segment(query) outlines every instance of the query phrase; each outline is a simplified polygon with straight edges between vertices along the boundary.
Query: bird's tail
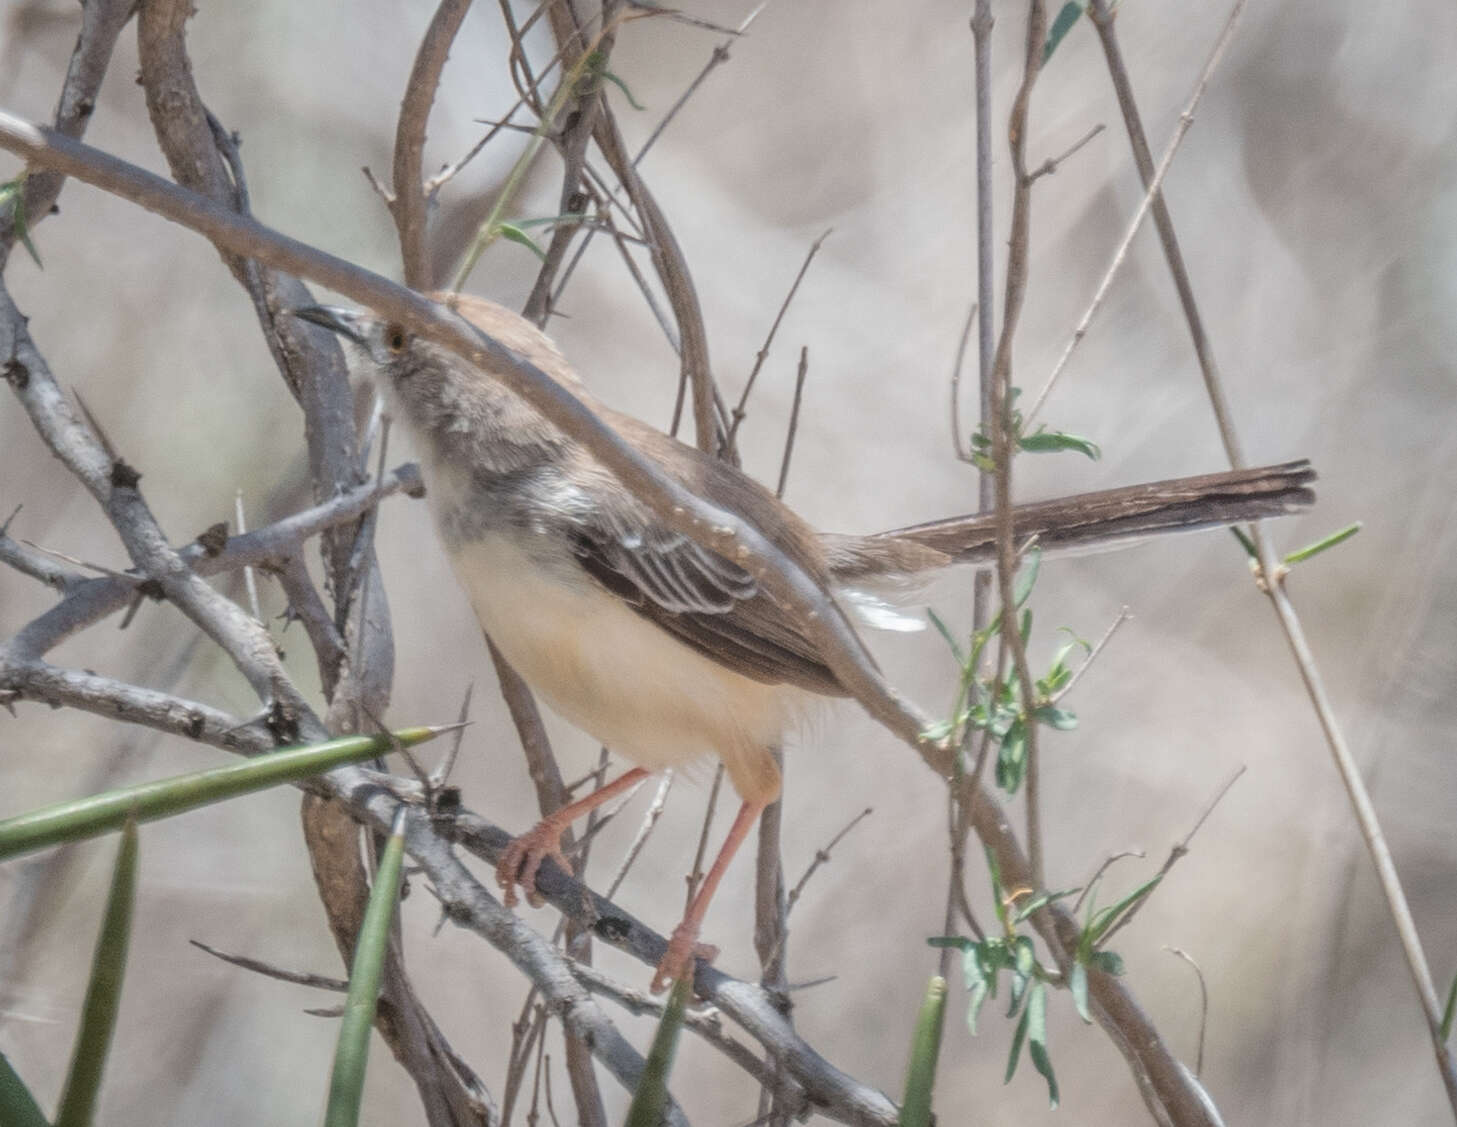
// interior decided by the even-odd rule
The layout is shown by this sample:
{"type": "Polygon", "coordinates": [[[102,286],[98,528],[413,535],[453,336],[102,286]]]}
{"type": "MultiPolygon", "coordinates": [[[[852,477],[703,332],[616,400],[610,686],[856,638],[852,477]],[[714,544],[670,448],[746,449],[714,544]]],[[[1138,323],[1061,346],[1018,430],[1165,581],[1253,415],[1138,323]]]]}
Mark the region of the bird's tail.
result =
{"type": "MultiPolygon", "coordinates": [[[[1230,525],[1301,512],[1316,499],[1310,484],[1317,476],[1307,460],[1272,466],[1221,472],[1076,495],[1056,500],[1018,505],[1014,508],[1014,537],[1019,547],[1034,536],[1041,549],[1063,553],[1107,549],[1156,535],[1230,525]]],[[[983,513],[950,518],[867,536],[838,536],[825,538],[832,572],[842,584],[894,572],[910,576],[954,563],[991,563],[996,553],[996,514],[983,513]]]]}

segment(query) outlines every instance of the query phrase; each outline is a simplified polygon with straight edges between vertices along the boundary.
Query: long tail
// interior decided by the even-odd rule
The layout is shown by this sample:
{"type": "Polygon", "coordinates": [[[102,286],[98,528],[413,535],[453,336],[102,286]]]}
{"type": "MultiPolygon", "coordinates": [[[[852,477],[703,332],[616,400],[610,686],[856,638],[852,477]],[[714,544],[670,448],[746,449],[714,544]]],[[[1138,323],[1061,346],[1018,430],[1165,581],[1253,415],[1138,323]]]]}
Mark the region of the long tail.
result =
{"type": "MultiPolygon", "coordinates": [[[[1041,548],[1066,552],[1111,547],[1159,534],[1197,530],[1292,514],[1308,509],[1316,497],[1309,484],[1317,477],[1307,460],[1273,466],[1201,475],[1083,494],[1050,501],[1019,505],[1014,508],[1015,535],[1019,545],[1035,535],[1041,548]]],[[[906,574],[949,563],[985,563],[995,559],[995,514],[974,514],[907,527],[864,537],[835,537],[829,546],[835,576],[845,582],[883,570],[892,560],[906,574]]]]}

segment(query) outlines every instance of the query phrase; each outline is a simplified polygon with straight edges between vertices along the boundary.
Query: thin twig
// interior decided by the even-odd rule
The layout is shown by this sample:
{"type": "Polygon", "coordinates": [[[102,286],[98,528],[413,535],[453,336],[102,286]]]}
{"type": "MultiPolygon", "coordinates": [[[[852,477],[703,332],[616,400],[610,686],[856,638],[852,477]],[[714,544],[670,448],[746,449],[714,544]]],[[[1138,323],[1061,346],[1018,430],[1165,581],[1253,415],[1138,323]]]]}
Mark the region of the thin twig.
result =
{"type": "MultiPolygon", "coordinates": [[[[1221,786],[1205,807],[1193,826],[1183,839],[1172,847],[1168,856],[1153,880],[1161,882],[1175,864],[1189,852],[1189,844],[1219,803],[1247,769],[1245,765],[1240,765],[1221,786]]],[[[1129,924],[1151,897],[1152,887],[1150,892],[1137,900],[1127,909],[1114,925],[1105,932],[1100,945],[1105,945],[1118,932],[1129,924]]]]}
{"type": "Polygon", "coordinates": [[[803,390],[808,370],[808,346],[802,346],[799,360],[787,434],[776,489],[776,496],[782,499],[785,491],[801,412],[803,390]]]}
{"type": "Polygon", "coordinates": [[[1202,1071],[1208,1015],[1209,1001],[1207,985],[1204,974],[1196,961],[1186,952],[1179,948],[1165,945],[1164,949],[1188,963],[1194,970],[1199,984],[1201,999],[1201,1006],[1198,1039],[1197,1043],[1195,1075],[1202,1078],[1202,1071]]]}
{"type": "Polygon", "coordinates": [[[972,459],[962,443],[960,419],[960,384],[966,351],[969,343],[972,328],[976,321],[979,304],[974,299],[969,308],[957,345],[950,383],[950,412],[951,434],[955,456],[959,461],[971,463],[972,459]]]}
{"type": "MultiPolygon", "coordinates": [[[[264,621],[253,567],[245,565],[243,569],[246,592],[253,615],[260,623],[264,621]]],[[[238,489],[235,494],[235,522],[237,535],[241,535],[247,533],[242,490],[238,489]]]]}
{"type": "Polygon", "coordinates": [[[641,852],[665,808],[666,799],[674,780],[674,772],[670,769],[663,773],[656,792],[646,811],[632,842],[610,883],[605,894],[608,899],[613,897],[641,852]]]}
{"type": "MultiPolygon", "coordinates": [[[[1172,136],[1155,171],[1147,183],[1145,193],[1087,308],[1044,385],[1026,413],[1024,427],[1032,423],[1109,292],[1113,280],[1126,258],[1134,238],[1156,201],[1161,201],[1160,189],[1183,140],[1194,120],[1193,116],[1232,38],[1246,0],[1237,0],[1187,102],[1172,136]]],[[[1215,402],[1221,434],[1233,432],[1221,391],[1215,402]]],[[[1231,461],[1236,468],[1243,466],[1243,458],[1232,456],[1231,461]]]]}
{"type": "Polygon", "coordinates": [[[467,686],[458,715],[458,722],[461,726],[454,735],[447,751],[429,777],[429,785],[432,791],[438,792],[445,785],[454,769],[465,734],[465,726],[469,720],[474,685],[473,681],[467,686]]]}
{"type": "Polygon", "coordinates": [[[306,972],[289,971],[266,962],[245,956],[227,953],[196,939],[188,939],[190,944],[223,961],[268,977],[300,985],[337,992],[347,992],[349,981],[306,972]]]}
{"type": "Polygon", "coordinates": [[[725,771],[724,765],[721,760],[716,767],[713,781],[711,785],[702,825],[691,869],[686,878],[687,886],[685,904],[685,913],[692,902],[697,891],[698,884],[703,878],[703,862],[706,852],[707,844],[725,771]]]}
{"type": "Polygon", "coordinates": [[[1072,673],[1066,684],[1047,699],[1046,703],[1050,705],[1055,704],[1066,696],[1075,686],[1089,667],[1093,664],[1120,626],[1132,616],[1128,607],[1124,606],[1099,640],[1091,649],[1084,660],[1072,673]]]}
{"type": "Polygon", "coordinates": [[[396,128],[393,163],[393,190],[388,203],[398,231],[406,285],[419,289],[428,289],[432,280],[428,275],[428,256],[425,238],[428,200],[422,180],[422,161],[427,125],[443,69],[457,33],[471,5],[471,0],[441,0],[419,45],[405,89],[396,128]]]}
{"type": "Polygon", "coordinates": [[[767,5],[770,0],[762,0],[759,4],[749,12],[737,29],[729,30],[729,37],[715,48],[704,66],[655,127],[632,160],[633,167],[637,167],[665,130],[716,67],[730,59],[729,48],[737,37],[743,35],[767,5]]]}
{"type": "Polygon", "coordinates": [[[796,275],[779,308],[763,343],[756,356],[738,403],[733,409],[726,444],[729,449],[733,449],[738,431],[746,414],[746,405],[755,385],[758,375],[770,352],[774,338],[809,268],[823,243],[832,232],[831,228],[823,232],[811,245],[796,275]]]}
{"type": "Polygon", "coordinates": [[[1105,128],[1105,124],[1099,123],[1094,126],[1081,138],[1061,154],[1055,157],[1047,159],[1042,165],[1030,173],[1030,179],[1035,180],[1043,176],[1050,175],[1056,172],[1060,166],[1074,155],[1101,133],[1105,128]]]}

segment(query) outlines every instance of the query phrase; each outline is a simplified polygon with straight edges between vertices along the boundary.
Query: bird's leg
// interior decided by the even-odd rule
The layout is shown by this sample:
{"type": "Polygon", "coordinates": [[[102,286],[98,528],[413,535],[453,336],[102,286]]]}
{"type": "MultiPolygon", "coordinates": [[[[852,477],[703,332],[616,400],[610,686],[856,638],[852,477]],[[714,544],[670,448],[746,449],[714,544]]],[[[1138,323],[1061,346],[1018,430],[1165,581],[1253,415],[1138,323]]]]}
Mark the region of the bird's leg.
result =
{"type": "Polygon", "coordinates": [[[682,920],[673,931],[666,952],[658,965],[651,987],[654,994],[663,991],[671,981],[691,972],[693,957],[712,957],[716,949],[704,948],[696,942],[702,922],[712,897],[734,855],[768,803],[764,801],[746,801],[742,805],[728,834],[714,862],[682,920]]]}
{"type": "Polygon", "coordinates": [[[504,890],[504,903],[511,908],[517,901],[515,888],[518,883],[526,891],[528,900],[536,908],[543,902],[535,886],[536,875],[543,858],[550,856],[570,876],[573,872],[572,866],[562,851],[560,841],[562,833],[576,820],[615,796],[633,787],[650,773],[644,769],[634,768],[606,786],[547,815],[530,831],[511,840],[497,865],[496,876],[498,883],[504,890]]]}

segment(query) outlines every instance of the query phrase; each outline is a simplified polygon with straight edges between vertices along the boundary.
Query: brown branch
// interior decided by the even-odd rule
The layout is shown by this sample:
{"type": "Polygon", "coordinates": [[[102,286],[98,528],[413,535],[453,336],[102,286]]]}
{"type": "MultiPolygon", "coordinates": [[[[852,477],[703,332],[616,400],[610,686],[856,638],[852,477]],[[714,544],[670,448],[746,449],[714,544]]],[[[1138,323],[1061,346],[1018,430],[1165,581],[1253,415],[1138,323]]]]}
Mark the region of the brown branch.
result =
{"type": "MultiPolygon", "coordinates": [[[[568,126],[552,137],[562,158],[564,167],[557,214],[564,215],[581,211],[587,151],[599,115],[607,111],[599,74],[607,68],[615,41],[621,0],[603,0],[598,18],[602,32],[595,45],[596,60],[581,89],[573,92],[576,108],[563,107],[568,126]]],[[[554,281],[563,264],[568,249],[579,228],[577,223],[563,222],[554,226],[544,261],[523,309],[523,316],[544,328],[553,311],[552,298],[554,281]]],[[[559,34],[558,39],[563,56],[563,73],[571,71],[587,48],[582,28],[578,27],[570,37],[559,34]]],[[[570,15],[570,4],[560,3],[553,6],[553,21],[561,9],[570,15]]]]}
{"type": "Polygon", "coordinates": [[[678,326],[681,349],[682,376],[692,391],[696,444],[701,450],[716,454],[722,445],[725,425],[716,407],[717,394],[709,358],[707,333],[698,296],[685,257],[662,209],[632,164],[611,109],[605,103],[594,128],[594,139],[633,203],[649,243],[652,261],[666,292],[678,326]]]}
{"type": "Polygon", "coordinates": [[[430,288],[434,280],[429,275],[429,259],[426,241],[427,201],[423,179],[422,161],[428,122],[440,78],[457,33],[471,5],[471,0],[441,0],[421,41],[407,82],[396,129],[393,162],[393,191],[388,206],[396,226],[400,242],[405,284],[421,291],[430,288]]]}
{"type": "Polygon", "coordinates": [[[1029,0],[1022,83],[1015,98],[1009,120],[1009,141],[1015,180],[1002,327],[993,364],[990,429],[997,525],[997,555],[996,578],[1001,604],[998,673],[999,681],[1009,653],[1020,688],[1026,735],[1025,787],[1031,887],[1044,888],[1040,802],[1040,759],[1037,723],[1032,714],[1034,687],[1021,632],[1013,589],[1017,558],[1012,500],[1012,467],[1016,441],[1012,415],[1012,351],[1016,327],[1026,295],[1030,263],[1030,232],[1032,180],[1025,163],[1031,94],[1041,68],[1048,19],[1042,0],[1029,0]]]}

